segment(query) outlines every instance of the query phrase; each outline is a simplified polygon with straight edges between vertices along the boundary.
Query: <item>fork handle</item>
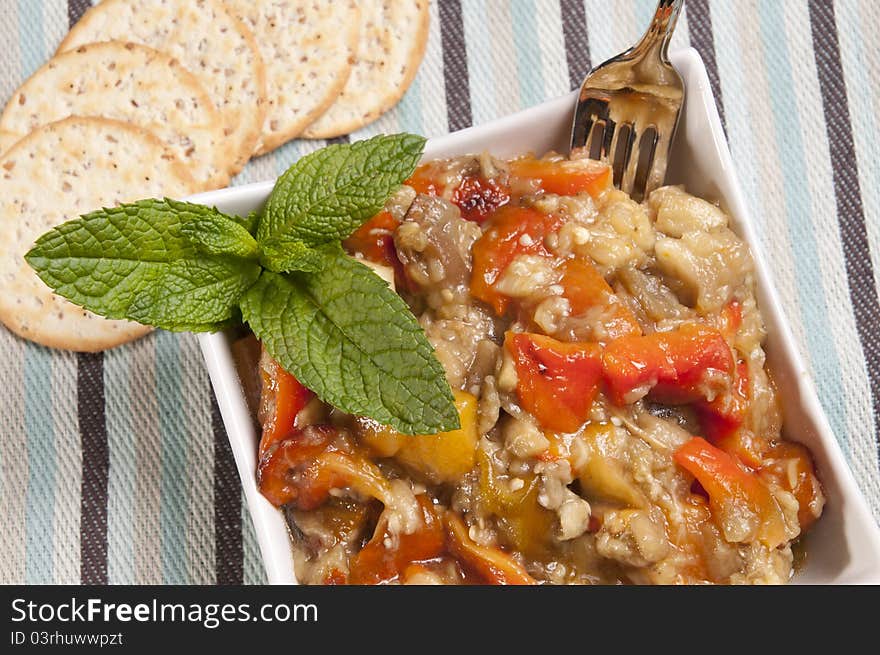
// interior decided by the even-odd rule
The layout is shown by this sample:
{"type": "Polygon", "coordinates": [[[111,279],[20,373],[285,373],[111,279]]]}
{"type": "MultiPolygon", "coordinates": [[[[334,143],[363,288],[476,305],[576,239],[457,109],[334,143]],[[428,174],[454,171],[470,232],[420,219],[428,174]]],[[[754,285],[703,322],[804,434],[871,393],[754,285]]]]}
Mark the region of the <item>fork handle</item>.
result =
{"type": "Polygon", "coordinates": [[[640,41],[632,50],[633,55],[645,55],[656,48],[663,63],[669,63],[668,54],[668,48],[679,14],[685,0],[659,0],[657,8],[655,12],[650,26],[640,41]]]}

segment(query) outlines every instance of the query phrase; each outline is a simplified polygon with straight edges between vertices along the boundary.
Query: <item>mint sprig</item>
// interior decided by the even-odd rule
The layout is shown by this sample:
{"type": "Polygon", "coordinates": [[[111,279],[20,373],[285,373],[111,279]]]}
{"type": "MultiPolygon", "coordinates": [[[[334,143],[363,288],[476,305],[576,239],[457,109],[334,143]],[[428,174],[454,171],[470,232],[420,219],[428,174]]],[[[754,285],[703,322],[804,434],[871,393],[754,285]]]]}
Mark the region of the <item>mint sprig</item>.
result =
{"type": "Polygon", "coordinates": [[[368,219],[380,211],[391,193],[413,172],[424,150],[425,138],[410,134],[398,134],[389,136],[380,136],[351,144],[335,144],[305,156],[280,176],[266,204],[257,233],[257,240],[263,245],[278,237],[291,238],[312,246],[346,238],[368,219]]]}
{"type": "Polygon", "coordinates": [[[416,434],[435,431],[441,426],[455,426],[459,420],[444,372],[418,323],[402,299],[367,266],[337,251],[326,253],[324,266],[315,274],[280,274],[265,270],[241,300],[241,308],[244,319],[270,352],[288,371],[325,401],[349,413],[368,416],[403,431],[416,434]]]}
{"type": "Polygon", "coordinates": [[[426,140],[415,135],[402,134],[331,146],[304,157],[279,178],[262,213],[242,217],[226,216],[214,208],[170,200],[146,200],[97,211],[61,225],[40,237],[25,258],[47,285],[72,302],[108,318],[124,318],[170,330],[215,331],[239,320],[239,313],[277,361],[326,402],[348,413],[368,416],[407,434],[433,433],[459,428],[459,420],[445,375],[428,340],[404,302],[370,268],[345,255],[339,242],[381,209],[391,193],[415,170],[426,140]]]}
{"type": "Polygon", "coordinates": [[[241,296],[258,278],[260,271],[258,263],[232,255],[205,253],[185,235],[188,223],[215,219],[222,215],[214,209],[195,204],[168,200],[147,199],[113,208],[99,210],[62,224],[40,237],[25,258],[41,279],[59,295],[99,315],[114,319],[125,318],[168,330],[190,330],[192,326],[212,326],[230,320],[241,296]]]}

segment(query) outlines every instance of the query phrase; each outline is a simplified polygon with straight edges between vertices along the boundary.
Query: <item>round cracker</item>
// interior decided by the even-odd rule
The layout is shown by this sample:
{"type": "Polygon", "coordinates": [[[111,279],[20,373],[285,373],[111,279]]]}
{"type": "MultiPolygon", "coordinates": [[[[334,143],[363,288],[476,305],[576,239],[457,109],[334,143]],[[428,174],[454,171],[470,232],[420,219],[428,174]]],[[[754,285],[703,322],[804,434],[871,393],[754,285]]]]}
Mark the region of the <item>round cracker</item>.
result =
{"type": "Polygon", "coordinates": [[[39,128],[15,144],[0,160],[0,289],[0,321],[20,336],[44,345],[80,351],[97,351],[130,341],[149,332],[150,328],[133,322],[103,319],[54,294],[37,276],[23,258],[38,237],[55,226],[101,207],[108,207],[146,197],[182,197],[194,192],[196,184],[184,166],[166,149],[158,138],[143,129],[109,119],[85,117],[71,117],[39,128]]]}
{"type": "Polygon", "coordinates": [[[41,68],[16,91],[0,117],[0,153],[5,152],[15,142],[40,126],[71,116],[98,116],[130,123],[154,133],[187,168],[203,190],[225,187],[229,182],[222,122],[218,111],[196,77],[167,55],[151,48],[131,43],[105,42],[87,45],[56,56],[41,68]]]}
{"type": "Polygon", "coordinates": [[[197,76],[222,115],[228,150],[226,159],[230,176],[240,171],[250,158],[262,127],[265,114],[265,77],[263,63],[253,36],[244,24],[225,10],[219,0],[105,0],[86,12],[61,43],[57,52],[64,52],[92,42],[115,41],[135,42],[165,52],[197,76]]]}
{"type": "Polygon", "coordinates": [[[305,127],[313,122],[336,100],[348,79],[357,49],[360,24],[358,8],[354,0],[263,0],[224,0],[225,6],[251,29],[259,46],[266,71],[267,99],[266,117],[255,154],[264,154],[297,136],[305,127]]]}
{"type": "Polygon", "coordinates": [[[428,0],[415,0],[411,2],[389,2],[385,0],[366,0],[358,3],[361,13],[361,26],[357,57],[347,82],[340,96],[328,110],[302,132],[301,136],[308,138],[330,138],[349,133],[374,121],[398,102],[412,82],[424,55],[428,36],[429,10],[428,0]]]}

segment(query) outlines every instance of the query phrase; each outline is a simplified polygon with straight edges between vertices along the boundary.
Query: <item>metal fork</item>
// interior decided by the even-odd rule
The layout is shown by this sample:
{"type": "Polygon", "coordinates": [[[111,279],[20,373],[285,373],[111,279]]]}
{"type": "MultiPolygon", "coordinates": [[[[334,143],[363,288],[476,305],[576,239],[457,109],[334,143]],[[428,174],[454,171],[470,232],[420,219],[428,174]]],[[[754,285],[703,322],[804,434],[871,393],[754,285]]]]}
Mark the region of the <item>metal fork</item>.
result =
{"type": "Polygon", "coordinates": [[[572,130],[571,156],[586,156],[607,162],[613,167],[613,184],[639,201],[664,182],[669,150],[677,123],[684,96],[684,88],[681,78],[668,59],[668,45],[684,0],[660,0],[651,24],[642,38],[635,46],[594,68],[585,79],[579,93],[572,130]]]}

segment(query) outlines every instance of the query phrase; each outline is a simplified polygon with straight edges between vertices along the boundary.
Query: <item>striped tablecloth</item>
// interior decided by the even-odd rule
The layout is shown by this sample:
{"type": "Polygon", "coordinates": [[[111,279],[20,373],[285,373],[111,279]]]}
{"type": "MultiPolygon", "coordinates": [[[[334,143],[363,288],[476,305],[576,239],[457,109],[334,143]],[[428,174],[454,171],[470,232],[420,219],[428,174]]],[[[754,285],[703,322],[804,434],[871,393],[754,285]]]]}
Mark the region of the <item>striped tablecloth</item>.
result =
{"type": "MultiPolygon", "coordinates": [[[[878,442],[880,431],[880,131],[875,117],[880,109],[880,55],[875,39],[880,25],[880,5],[872,0],[688,0],[672,45],[697,47],[706,62],[739,173],[796,336],[814,374],[824,408],[876,517],[880,517],[878,442]]],[[[23,342],[0,327],[0,583],[260,583],[265,577],[231,455],[194,336],[159,332],[131,345],[93,356],[54,351],[23,342]]],[[[393,111],[352,138],[402,130],[436,136],[513,112],[575,88],[590,66],[627,47],[649,22],[655,0],[439,0],[432,5],[428,51],[412,89],[393,111]]],[[[0,0],[0,98],[4,99],[47,58],[90,2],[86,0],[0,0]]],[[[324,144],[298,141],[249,164],[236,183],[274,178],[299,156],[324,144]]]]}

